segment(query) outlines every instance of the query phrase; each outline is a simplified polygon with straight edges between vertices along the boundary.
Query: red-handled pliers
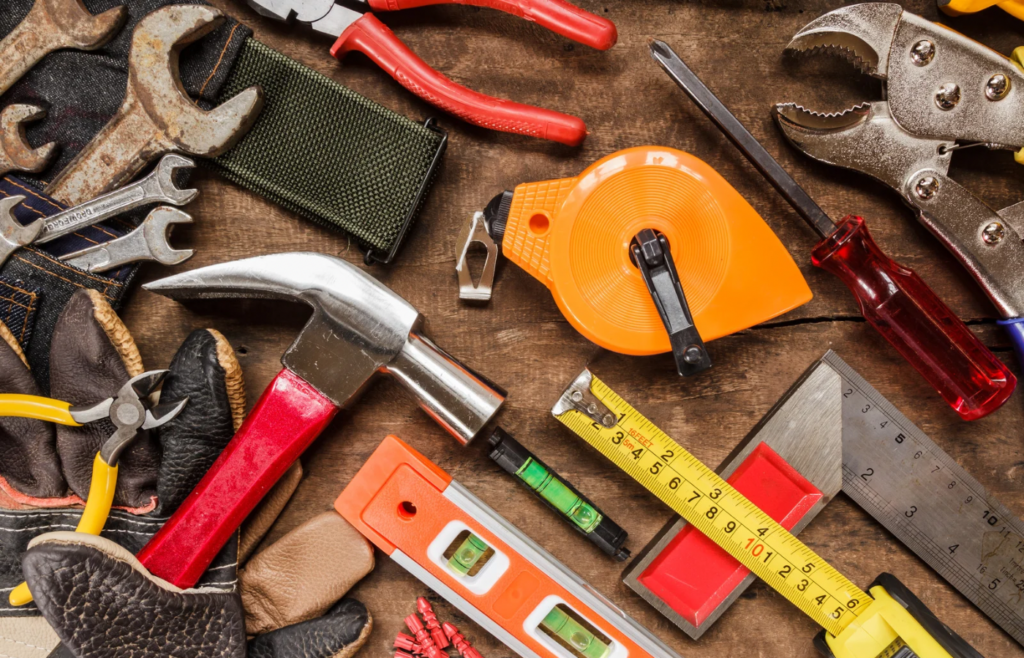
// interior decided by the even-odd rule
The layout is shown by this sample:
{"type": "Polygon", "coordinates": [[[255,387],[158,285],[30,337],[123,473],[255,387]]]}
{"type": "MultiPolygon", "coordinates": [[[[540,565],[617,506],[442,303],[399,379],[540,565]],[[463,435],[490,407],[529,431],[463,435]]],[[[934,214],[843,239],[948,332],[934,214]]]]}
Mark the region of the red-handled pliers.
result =
{"type": "Polygon", "coordinates": [[[561,35],[597,49],[605,50],[616,44],[617,32],[613,23],[560,0],[349,0],[349,5],[338,4],[335,0],[246,0],[260,14],[286,22],[292,20],[310,25],[315,31],[338,37],[330,52],[339,59],[350,51],[360,51],[369,57],[409,91],[470,123],[490,129],[533,136],[575,146],[582,142],[586,135],[586,127],[582,119],[554,111],[490,97],[457,84],[432,68],[416,55],[373,15],[372,11],[391,11],[437,4],[466,4],[494,8],[537,23],[561,35]]]}

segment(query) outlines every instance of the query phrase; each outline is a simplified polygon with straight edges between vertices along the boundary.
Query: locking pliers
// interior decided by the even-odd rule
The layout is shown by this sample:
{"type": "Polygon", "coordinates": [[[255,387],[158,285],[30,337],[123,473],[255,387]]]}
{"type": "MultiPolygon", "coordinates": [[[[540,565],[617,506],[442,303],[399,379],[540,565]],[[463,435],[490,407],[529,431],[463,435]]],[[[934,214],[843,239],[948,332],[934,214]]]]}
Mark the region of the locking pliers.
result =
{"type": "Polygon", "coordinates": [[[1000,321],[1011,335],[1020,363],[1024,360],[1024,202],[996,211],[947,175],[954,150],[975,145],[1020,151],[1024,145],[1024,74],[1017,63],[968,38],[888,3],[850,5],[823,15],[799,31],[787,46],[787,51],[831,50],[847,57],[860,71],[884,81],[887,100],[866,102],[839,113],[820,114],[793,103],[778,104],[773,112],[785,136],[800,150],[819,161],[860,171],[889,185],[915,210],[921,222],[953,253],[984,290],[1004,319],[1000,321]]]}

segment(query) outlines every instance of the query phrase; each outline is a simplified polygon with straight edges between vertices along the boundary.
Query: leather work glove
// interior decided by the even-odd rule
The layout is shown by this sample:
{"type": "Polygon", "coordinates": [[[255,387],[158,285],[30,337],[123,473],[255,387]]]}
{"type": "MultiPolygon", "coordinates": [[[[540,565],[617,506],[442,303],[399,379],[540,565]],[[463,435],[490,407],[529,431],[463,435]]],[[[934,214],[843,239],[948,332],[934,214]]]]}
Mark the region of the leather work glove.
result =
{"type": "MultiPolygon", "coordinates": [[[[183,412],[160,430],[141,434],[121,456],[114,505],[102,534],[134,553],[141,549],[200,480],[244,419],[245,401],[241,369],[228,342],[214,330],[198,330],[189,335],[173,359],[161,393],[165,400],[190,399],[183,412]]],[[[16,658],[45,658],[60,641],[33,604],[17,608],[6,603],[9,594],[23,579],[21,560],[31,539],[48,531],[75,530],[90,484],[93,459],[101,443],[113,433],[114,426],[106,420],[77,427],[58,426],[32,419],[0,418],[0,655],[16,658]]],[[[10,331],[0,328],[0,393],[42,394],[74,404],[92,404],[112,395],[131,377],[143,372],[142,360],[128,330],[100,295],[85,289],[75,294],[56,323],[51,346],[51,391],[40,391],[10,331]]],[[[208,587],[234,588],[237,541],[222,551],[201,583],[208,587]]]]}
{"type": "MultiPolygon", "coordinates": [[[[208,588],[181,590],[149,573],[129,552],[108,539],[79,533],[53,532],[34,538],[23,561],[24,572],[40,610],[75,658],[162,658],[166,656],[213,658],[349,658],[364,644],[372,628],[372,619],[361,602],[342,597],[355,582],[373,568],[373,550],[365,538],[333,510],[311,519],[255,555],[239,573],[241,595],[208,588]],[[257,635],[246,644],[246,635],[257,635]]],[[[241,546],[253,546],[262,519],[245,526],[241,546]]]]}

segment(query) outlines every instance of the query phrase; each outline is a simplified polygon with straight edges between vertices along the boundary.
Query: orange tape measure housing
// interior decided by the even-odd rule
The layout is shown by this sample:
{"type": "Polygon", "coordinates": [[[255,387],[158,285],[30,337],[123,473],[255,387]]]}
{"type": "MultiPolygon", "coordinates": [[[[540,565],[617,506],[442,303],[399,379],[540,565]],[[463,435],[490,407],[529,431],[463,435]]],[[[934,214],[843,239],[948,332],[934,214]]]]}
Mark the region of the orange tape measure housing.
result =
{"type": "Polygon", "coordinates": [[[646,145],[614,153],[593,164],[578,177],[522,184],[515,189],[502,246],[505,256],[546,285],[569,322],[592,342],[618,353],[646,355],[670,352],[670,341],[639,272],[630,260],[629,245],[636,233],[648,227],[666,235],[696,326],[706,342],[777,317],[809,301],[813,295],[791,256],[762,218],[727,181],[703,161],[682,151],[646,145]]]}

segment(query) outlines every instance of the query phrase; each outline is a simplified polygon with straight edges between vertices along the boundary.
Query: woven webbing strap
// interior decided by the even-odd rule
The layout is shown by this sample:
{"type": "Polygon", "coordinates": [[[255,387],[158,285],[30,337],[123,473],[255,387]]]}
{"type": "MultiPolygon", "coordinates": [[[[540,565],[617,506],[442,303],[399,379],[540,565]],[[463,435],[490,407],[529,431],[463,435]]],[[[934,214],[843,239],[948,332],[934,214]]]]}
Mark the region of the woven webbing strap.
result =
{"type": "Polygon", "coordinates": [[[445,133],[398,115],[251,38],[244,45],[221,95],[225,99],[252,85],[262,85],[267,103],[256,126],[233,150],[213,161],[226,178],[312,221],[343,230],[357,238],[374,261],[389,262],[425,195],[446,146],[445,133]]]}

